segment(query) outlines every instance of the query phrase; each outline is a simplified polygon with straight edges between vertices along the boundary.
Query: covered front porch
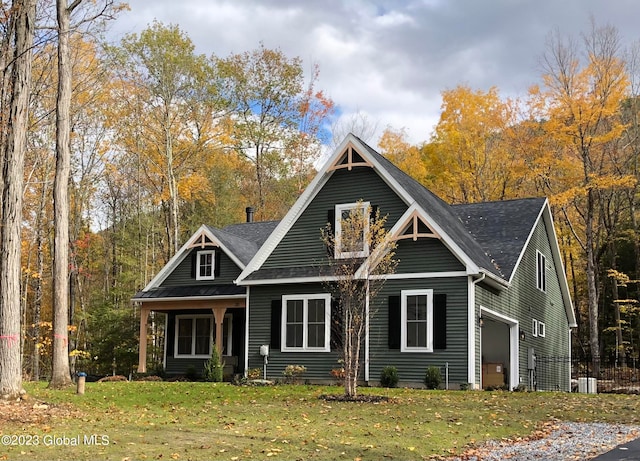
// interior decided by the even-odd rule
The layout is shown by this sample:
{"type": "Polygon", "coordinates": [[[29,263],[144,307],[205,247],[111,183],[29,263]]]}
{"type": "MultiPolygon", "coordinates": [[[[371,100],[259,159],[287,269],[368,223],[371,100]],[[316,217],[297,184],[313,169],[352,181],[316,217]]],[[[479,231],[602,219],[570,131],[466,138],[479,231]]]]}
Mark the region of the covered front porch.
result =
{"type": "Polygon", "coordinates": [[[170,375],[184,374],[190,368],[194,368],[199,374],[205,362],[211,357],[212,347],[216,347],[217,351],[225,365],[225,374],[229,375],[244,372],[244,359],[246,295],[241,293],[195,299],[189,296],[178,298],[134,299],[140,309],[139,358],[138,373],[147,373],[148,324],[151,311],[166,315],[166,326],[163,363],[166,373],[170,375]]]}

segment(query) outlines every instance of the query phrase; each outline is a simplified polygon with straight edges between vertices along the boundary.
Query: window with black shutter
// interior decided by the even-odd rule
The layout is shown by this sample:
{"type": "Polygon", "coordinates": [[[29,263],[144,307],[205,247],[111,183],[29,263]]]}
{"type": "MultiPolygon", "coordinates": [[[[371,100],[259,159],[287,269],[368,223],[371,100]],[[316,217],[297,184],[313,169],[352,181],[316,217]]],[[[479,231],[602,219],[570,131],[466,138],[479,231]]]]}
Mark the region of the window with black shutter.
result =
{"type": "Polygon", "coordinates": [[[388,301],[388,345],[389,349],[400,349],[401,343],[401,296],[389,296],[388,301]]]}

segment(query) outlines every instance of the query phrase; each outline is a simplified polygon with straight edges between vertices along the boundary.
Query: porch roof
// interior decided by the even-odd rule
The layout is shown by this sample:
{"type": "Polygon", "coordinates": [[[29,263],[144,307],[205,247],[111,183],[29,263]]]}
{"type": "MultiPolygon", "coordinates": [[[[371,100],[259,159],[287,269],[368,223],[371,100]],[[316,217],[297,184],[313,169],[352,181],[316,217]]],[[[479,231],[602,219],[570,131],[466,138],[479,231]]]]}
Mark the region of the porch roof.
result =
{"type": "Polygon", "coordinates": [[[247,291],[245,287],[229,284],[227,285],[196,285],[159,287],[150,289],[146,291],[140,291],[131,299],[134,301],[181,298],[190,299],[188,298],[219,297],[245,295],[247,291]]]}

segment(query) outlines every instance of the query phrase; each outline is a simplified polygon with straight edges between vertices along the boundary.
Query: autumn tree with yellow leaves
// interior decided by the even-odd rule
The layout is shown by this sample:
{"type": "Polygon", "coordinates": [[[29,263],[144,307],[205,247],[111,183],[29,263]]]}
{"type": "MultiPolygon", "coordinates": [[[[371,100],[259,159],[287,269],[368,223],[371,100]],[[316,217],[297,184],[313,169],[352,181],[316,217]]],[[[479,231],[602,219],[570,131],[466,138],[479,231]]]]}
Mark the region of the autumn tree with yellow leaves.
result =
{"type": "Polygon", "coordinates": [[[598,252],[603,244],[603,224],[606,196],[612,191],[618,192],[633,185],[636,179],[617,167],[620,140],[625,128],[620,117],[621,104],[629,95],[629,79],[622,59],[618,33],[613,27],[598,27],[594,25],[590,33],[584,36],[582,56],[574,43],[561,37],[557,34],[551,36],[547,52],[544,57],[545,73],[543,77],[544,84],[539,94],[547,110],[547,118],[544,124],[544,133],[556,141],[560,150],[554,154],[571,161],[574,170],[570,176],[571,182],[561,184],[562,190],[557,190],[554,201],[574,239],[578,242],[584,253],[587,294],[586,300],[589,324],[589,345],[594,364],[598,362],[600,355],[599,324],[599,294],[598,272],[602,270],[598,265],[598,252]]]}

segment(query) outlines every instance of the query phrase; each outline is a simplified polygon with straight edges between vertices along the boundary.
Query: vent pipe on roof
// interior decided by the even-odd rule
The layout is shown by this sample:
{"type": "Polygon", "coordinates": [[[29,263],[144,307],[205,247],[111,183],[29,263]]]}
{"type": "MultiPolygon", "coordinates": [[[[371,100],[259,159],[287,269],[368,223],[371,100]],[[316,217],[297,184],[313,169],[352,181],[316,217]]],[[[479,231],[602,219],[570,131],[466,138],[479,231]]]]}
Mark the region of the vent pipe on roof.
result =
{"type": "Polygon", "coordinates": [[[246,221],[247,223],[251,223],[254,222],[254,208],[252,207],[247,207],[245,211],[246,211],[246,221]]]}

